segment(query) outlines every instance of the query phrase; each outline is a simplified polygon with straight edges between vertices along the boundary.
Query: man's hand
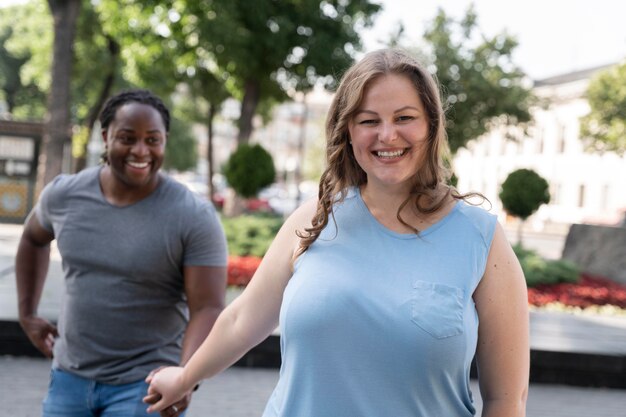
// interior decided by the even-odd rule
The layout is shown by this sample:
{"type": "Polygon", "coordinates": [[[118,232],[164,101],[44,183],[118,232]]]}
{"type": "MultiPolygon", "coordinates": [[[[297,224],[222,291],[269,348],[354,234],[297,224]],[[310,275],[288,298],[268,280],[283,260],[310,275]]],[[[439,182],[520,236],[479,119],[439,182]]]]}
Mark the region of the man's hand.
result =
{"type": "Polygon", "coordinates": [[[55,339],[58,335],[57,328],[45,319],[35,316],[30,316],[20,319],[20,325],[34,346],[43,353],[46,357],[51,358],[53,354],[53,348],[55,339]]]}
{"type": "MultiPolygon", "coordinates": [[[[160,417],[177,417],[186,410],[189,406],[191,399],[191,393],[188,393],[179,401],[164,409],[160,411],[160,417]]],[[[151,405],[156,403],[161,399],[161,395],[157,393],[152,393],[154,394],[149,394],[143,399],[145,403],[151,405]]]]}
{"type": "Polygon", "coordinates": [[[191,399],[192,391],[179,394],[177,388],[181,386],[177,383],[175,389],[167,380],[172,376],[177,379],[179,371],[183,368],[171,367],[159,367],[151,372],[145,380],[150,386],[147,394],[142,400],[149,405],[148,412],[159,411],[162,417],[176,417],[186,410],[189,406],[191,399]],[[160,391],[156,386],[163,384],[161,388],[166,395],[162,395],[160,391]],[[179,399],[168,405],[172,400],[177,398],[182,395],[179,399]],[[166,374],[169,378],[162,379],[166,374]],[[165,373],[158,373],[165,369],[165,373]],[[154,377],[159,374],[157,378],[154,377]],[[164,402],[164,396],[166,397],[164,402]]]}

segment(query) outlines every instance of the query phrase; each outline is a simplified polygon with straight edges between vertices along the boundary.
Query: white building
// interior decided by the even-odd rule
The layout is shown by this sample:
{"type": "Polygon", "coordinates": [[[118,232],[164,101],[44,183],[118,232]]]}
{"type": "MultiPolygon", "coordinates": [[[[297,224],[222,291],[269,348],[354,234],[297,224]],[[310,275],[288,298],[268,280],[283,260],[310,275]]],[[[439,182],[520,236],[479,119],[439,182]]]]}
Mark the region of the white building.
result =
{"type": "Polygon", "coordinates": [[[541,207],[527,222],[530,230],[564,232],[571,223],[617,224],[623,218],[626,207],[626,156],[619,156],[612,152],[595,153],[587,152],[579,133],[579,120],[590,111],[585,95],[589,81],[593,74],[608,67],[600,67],[544,79],[535,83],[534,92],[544,104],[531,109],[534,122],[525,135],[518,129],[497,128],[468,144],[467,149],[460,149],[455,156],[454,165],[459,180],[458,187],[460,191],[479,191],[489,199],[505,224],[517,221],[506,217],[498,197],[501,185],[509,173],[520,168],[533,169],[550,183],[551,202],[541,207]]]}

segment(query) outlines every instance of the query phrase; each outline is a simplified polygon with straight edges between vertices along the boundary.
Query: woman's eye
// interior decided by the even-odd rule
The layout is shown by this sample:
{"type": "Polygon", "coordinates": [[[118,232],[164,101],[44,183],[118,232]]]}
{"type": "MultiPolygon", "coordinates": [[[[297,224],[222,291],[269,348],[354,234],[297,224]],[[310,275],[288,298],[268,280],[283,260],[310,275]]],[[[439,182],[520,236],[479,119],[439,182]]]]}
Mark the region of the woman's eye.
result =
{"type": "Polygon", "coordinates": [[[410,121],[414,119],[414,117],[408,115],[398,116],[397,120],[402,122],[403,121],[410,121]]]}
{"type": "Polygon", "coordinates": [[[155,137],[151,137],[147,139],[147,142],[150,144],[156,144],[160,143],[160,139],[155,137]]]}
{"type": "Polygon", "coordinates": [[[377,120],[373,119],[367,119],[359,122],[359,124],[364,125],[368,125],[377,123],[377,120]]]}

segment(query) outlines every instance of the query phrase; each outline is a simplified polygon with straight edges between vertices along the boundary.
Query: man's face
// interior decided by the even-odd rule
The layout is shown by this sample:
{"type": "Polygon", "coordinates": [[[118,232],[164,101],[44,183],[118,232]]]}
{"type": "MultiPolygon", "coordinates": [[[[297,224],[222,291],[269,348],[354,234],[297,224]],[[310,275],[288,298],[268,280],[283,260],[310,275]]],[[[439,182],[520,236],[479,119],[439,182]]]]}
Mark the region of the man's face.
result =
{"type": "Polygon", "coordinates": [[[107,156],[114,178],[127,187],[138,188],[155,186],[158,181],[158,172],[163,162],[167,134],[161,114],[150,105],[133,102],[120,106],[107,130],[103,131],[103,138],[107,147],[107,156]]]}

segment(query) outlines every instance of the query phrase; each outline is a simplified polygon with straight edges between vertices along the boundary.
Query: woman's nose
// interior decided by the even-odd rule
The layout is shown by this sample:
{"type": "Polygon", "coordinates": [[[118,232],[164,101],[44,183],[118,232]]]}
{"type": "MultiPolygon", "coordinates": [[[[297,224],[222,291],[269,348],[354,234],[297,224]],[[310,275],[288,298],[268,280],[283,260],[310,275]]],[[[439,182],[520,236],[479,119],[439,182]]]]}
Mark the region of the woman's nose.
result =
{"type": "Polygon", "coordinates": [[[397,128],[393,123],[381,123],[380,127],[379,138],[381,142],[387,143],[395,141],[398,137],[397,128]]]}

